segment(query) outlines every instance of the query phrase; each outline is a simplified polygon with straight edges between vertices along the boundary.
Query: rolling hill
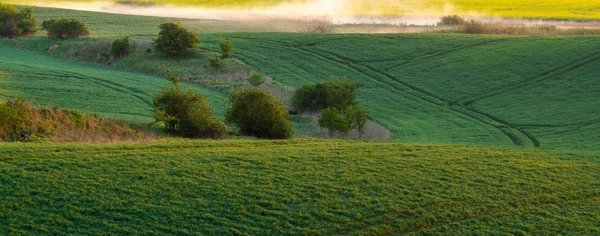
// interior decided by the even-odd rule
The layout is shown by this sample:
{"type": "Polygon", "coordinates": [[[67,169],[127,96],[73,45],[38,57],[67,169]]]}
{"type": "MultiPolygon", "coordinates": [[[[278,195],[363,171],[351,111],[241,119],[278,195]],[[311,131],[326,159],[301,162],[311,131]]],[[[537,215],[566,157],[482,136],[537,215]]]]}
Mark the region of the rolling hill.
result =
{"type": "Polygon", "coordinates": [[[287,141],[195,141],[175,140],[140,144],[0,144],[0,232],[8,234],[260,234],[368,234],[372,235],[395,234],[563,234],[594,235],[600,233],[600,156],[592,153],[567,153],[453,146],[432,146],[341,141],[296,140],[287,141]]]}

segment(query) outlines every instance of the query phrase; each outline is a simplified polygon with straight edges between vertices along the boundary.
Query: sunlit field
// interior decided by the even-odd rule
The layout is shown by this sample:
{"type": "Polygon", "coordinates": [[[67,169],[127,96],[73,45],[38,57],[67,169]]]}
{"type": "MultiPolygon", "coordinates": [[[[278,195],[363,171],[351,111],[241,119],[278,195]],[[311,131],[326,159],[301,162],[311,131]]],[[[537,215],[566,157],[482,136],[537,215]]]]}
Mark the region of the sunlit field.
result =
{"type": "MultiPolygon", "coordinates": [[[[361,16],[365,15],[374,16],[438,16],[446,14],[459,14],[475,16],[493,16],[524,18],[565,19],[600,19],[600,0],[581,1],[577,0],[550,0],[546,1],[534,0],[519,1],[513,0],[493,0],[487,1],[465,0],[453,0],[449,1],[433,0],[380,0],[376,1],[358,0],[344,0],[294,1],[272,0],[231,0],[227,1],[215,0],[128,0],[119,2],[133,5],[150,6],[156,4],[162,4],[182,6],[190,6],[206,8],[232,9],[252,11],[258,10],[262,11],[266,10],[274,14],[286,15],[292,12],[296,15],[348,15],[361,16]]],[[[62,6],[57,1],[41,0],[32,1],[26,0],[9,0],[8,3],[23,4],[40,4],[48,6],[62,6]]],[[[84,0],[78,2],[90,2],[84,0]]]]}

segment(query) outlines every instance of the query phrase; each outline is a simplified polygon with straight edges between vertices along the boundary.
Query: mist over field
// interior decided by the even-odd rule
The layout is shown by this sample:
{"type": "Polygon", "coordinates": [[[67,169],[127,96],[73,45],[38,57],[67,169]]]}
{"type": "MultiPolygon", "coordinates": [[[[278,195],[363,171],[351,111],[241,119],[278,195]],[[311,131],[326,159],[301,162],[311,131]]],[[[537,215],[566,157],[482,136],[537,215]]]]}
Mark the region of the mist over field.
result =
{"type": "MultiPolygon", "coordinates": [[[[237,6],[200,7],[196,5],[185,6],[148,3],[142,3],[99,1],[82,2],[78,1],[20,1],[12,3],[44,7],[51,7],[124,14],[152,16],[204,19],[249,21],[272,20],[288,20],[323,23],[344,24],[379,24],[402,25],[433,25],[438,21],[440,16],[452,14],[456,14],[454,5],[448,2],[443,4],[429,4],[420,1],[402,0],[398,1],[390,0],[371,1],[363,0],[317,0],[313,1],[291,1],[269,6],[237,6]]],[[[473,17],[481,15],[475,12],[466,14],[473,17]]]]}

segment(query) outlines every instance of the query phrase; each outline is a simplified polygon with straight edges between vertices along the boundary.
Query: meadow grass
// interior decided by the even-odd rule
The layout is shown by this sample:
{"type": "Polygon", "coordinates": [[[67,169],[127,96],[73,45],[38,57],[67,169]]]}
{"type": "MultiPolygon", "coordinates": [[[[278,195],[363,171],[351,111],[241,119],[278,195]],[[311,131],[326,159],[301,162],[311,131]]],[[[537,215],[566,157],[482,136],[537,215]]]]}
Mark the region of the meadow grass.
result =
{"type": "Polygon", "coordinates": [[[545,152],[458,146],[439,146],[339,141],[304,140],[282,141],[195,141],[171,139],[167,141],[138,144],[72,144],[28,143],[0,144],[0,220],[0,231],[4,234],[240,234],[411,234],[580,234],[591,235],[600,233],[600,155],[596,152],[545,152]]]}
{"type": "MultiPolygon", "coordinates": [[[[393,132],[394,141],[416,143],[463,144],[481,144],[495,146],[517,145],[526,147],[598,149],[599,106],[595,99],[598,95],[595,69],[600,52],[597,46],[600,36],[554,36],[531,37],[488,35],[432,34],[377,35],[285,33],[203,33],[201,24],[183,20],[183,25],[199,33],[202,42],[198,54],[185,59],[174,61],[162,59],[154,53],[148,54],[143,53],[112,63],[115,68],[157,75],[172,70],[185,77],[200,78],[197,82],[213,88],[239,88],[239,80],[232,73],[231,79],[216,80],[212,77],[201,77],[201,68],[206,66],[206,55],[219,53],[218,42],[231,38],[235,48],[234,57],[242,61],[237,68],[261,72],[273,78],[280,87],[295,87],[336,76],[346,76],[352,80],[360,80],[367,85],[358,93],[358,100],[366,106],[372,119],[393,132]]],[[[85,19],[91,22],[91,31],[100,33],[99,38],[115,38],[129,35],[148,44],[157,31],[159,23],[170,19],[97,13],[90,13],[85,19]],[[133,23],[116,27],[112,20],[120,20],[133,23]]],[[[21,48],[48,55],[46,49],[56,43],[63,45],[95,45],[96,38],[64,42],[36,38],[17,41],[21,48]]],[[[84,17],[86,12],[43,8],[35,13],[49,18],[53,15],[68,14],[84,17]]],[[[70,57],[64,49],[57,49],[55,57],[77,59],[77,53],[70,57]]],[[[1,87],[5,94],[14,92],[1,87]]],[[[215,106],[217,110],[226,108],[215,106]]]]}
{"type": "MultiPolygon", "coordinates": [[[[169,82],[164,78],[154,77],[119,71],[105,67],[101,67],[63,61],[17,48],[13,40],[0,41],[0,92],[7,91],[2,94],[3,100],[19,98],[44,106],[57,106],[77,109],[83,111],[120,119],[144,123],[152,122],[152,103],[154,95],[169,82]]],[[[218,116],[223,117],[226,109],[226,97],[221,94],[194,84],[184,84],[184,88],[193,89],[204,94],[218,116]]]]}
{"type": "MultiPolygon", "coordinates": [[[[438,16],[442,14],[456,14],[486,16],[496,16],[514,18],[531,18],[573,20],[600,20],[600,0],[588,0],[584,1],[568,0],[548,0],[544,1],[534,0],[517,1],[513,0],[491,0],[487,1],[467,0],[454,0],[450,1],[436,0],[409,1],[387,0],[369,1],[363,0],[341,2],[334,8],[332,13],[344,15],[373,16],[438,16]]],[[[277,6],[281,4],[301,4],[309,1],[259,0],[153,0],[129,0],[124,2],[151,2],[159,4],[213,8],[231,8],[235,9],[268,8],[277,6]]],[[[21,4],[32,4],[40,1],[9,0],[8,3],[21,4]]],[[[56,1],[42,0],[42,2],[51,3],[56,1]]],[[[88,0],[77,0],[83,2],[88,0]]]]}

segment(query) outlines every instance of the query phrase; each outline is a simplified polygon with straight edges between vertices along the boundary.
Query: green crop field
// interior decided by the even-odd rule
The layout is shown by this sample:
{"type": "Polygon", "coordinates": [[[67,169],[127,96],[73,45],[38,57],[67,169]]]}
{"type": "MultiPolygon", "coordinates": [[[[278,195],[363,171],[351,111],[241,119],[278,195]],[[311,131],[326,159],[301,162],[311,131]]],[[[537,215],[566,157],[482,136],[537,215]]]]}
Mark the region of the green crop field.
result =
{"type": "MultiPolygon", "coordinates": [[[[67,62],[15,48],[10,46],[10,41],[0,41],[0,93],[0,100],[20,98],[29,101],[33,101],[37,104],[72,108],[116,118],[145,123],[152,121],[152,98],[168,81],[164,78],[153,77],[118,71],[110,69],[67,62]]],[[[223,117],[226,106],[226,96],[201,87],[197,85],[188,84],[183,87],[197,90],[203,93],[218,115],[223,117]]]]}
{"type": "MultiPolygon", "coordinates": [[[[232,0],[226,1],[218,0],[128,0],[112,2],[139,2],[146,3],[151,2],[161,4],[215,8],[228,8],[248,10],[253,8],[264,9],[274,8],[281,5],[288,6],[281,9],[289,9],[290,4],[296,8],[321,11],[325,8],[331,8],[332,14],[346,15],[395,16],[438,16],[442,14],[460,14],[524,18],[571,19],[595,20],[600,19],[600,0],[547,0],[543,1],[535,0],[518,1],[514,0],[491,0],[487,1],[467,0],[423,0],[419,1],[409,0],[384,0],[372,1],[364,0],[342,1],[318,1],[258,0],[232,0]]],[[[26,0],[8,0],[9,3],[20,4],[44,4],[57,5],[57,1],[53,0],[32,1],[26,0]]],[[[78,0],[82,2],[90,2],[87,0],[78,0]]]]}
{"type": "Polygon", "coordinates": [[[435,233],[455,235],[474,234],[496,234],[591,235],[600,234],[600,156],[596,153],[573,153],[526,151],[455,146],[432,146],[340,141],[298,140],[290,141],[201,141],[171,140],[156,143],[132,144],[0,144],[0,231],[4,234],[209,234],[213,235],[256,234],[426,234],[435,233]]]}
{"type": "MultiPolygon", "coordinates": [[[[430,33],[396,35],[269,33],[260,31],[297,31],[303,24],[271,23],[263,25],[240,22],[193,20],[181,20],[182,25],[198,33],[202,41],[200,48],[187,59],[164,59],[155,52],[135,53],[128,58],[108,65],[84,59],[79,49],[98,45],[109,38],[127,36],[148,45],[158,32],[158,24],[176,19],[118,15],[43,8],[34,8],[35,14],[40,20],[55,17],[74,17],[88,23],[92,35],[88,38],[73,40],[54,40],[39,36],[21,39],[0,39],[0,101],[22,97],[37,104],[77,109],[126,120],[145,123],[151,120],[151,97],[167,83],[166,79],[142,74],[160,74],[162,67],[192,75],[206,64],[206,55],[218,53],[218,42],[230,38],[235,48],[236,66],[264,73],[282,86],[295,87],[339,76],[363,82],[358,98],[373,119],[395,133],[392,142],[379,142],[301,139],[278,141],[254,140],[194,140],[170,138],[144,143],[91,144],[34,142],[0,143],[0,235],[192,234],[223,235],[270,235],[293,234],[318,235],[396,235],[401,234],[488,235],[600,235],[600,99],[600,36],[557,36],[527,37],[430,33]]],[[[227,92],[219,93],[196,84],[184,84],[204,94],[220,118],[225,114],[227,92]]],[[[505,1],[515,7],[526,3],[505,1]]]]}
{"type": "MultiPolygon", "coordinates": [[[[285,33],[203,33],[210,21],[182,21],[183,25],[200,33],[202,52],[218,52],[218,42],[231,37],[236,49],[235,55],[254,70],[272,76],[278,83],[295,87],[336,76],[346,76],[350,79],[364,82],[366,86],[359,91],[358,100],[366,106],[373,119],[393,132],[395,141],[414,143],[458,144],[476,144],[494,146],[516,146],[568,149],[581,149],[598,150],[600,139],[600,93],[600,70],[596,69],[600,62],[600,36],[529,37],[456,35],[450,34],[357,35],[349,34],[338,35],[285,33]]],[[[56,15],[72,15],[89,23],[93,36],[114,38],[129,35],[142,40],[149,40],[155,37],[159,23],[170,19],[94,13],[85,18],[85,12],[39,8],[35,8],[42,19],[56,15]],[[115,21],[134,22],[117,27],[115,21]]],[[[184,63],[169,63],[156,59],[154,55],[136,55],[123,66],[144,73],[148,67],[161,68],[167,65],[175,70],[190,71],[182,66],[194,67],[193,61],[201,62],[206,59],[189,59],[184,63]],[[133,59],[144,63],[134,63],[133,59]]],[[[41,54],[56,41],[43,39],[15,40],[24,48],[41,54]]],[[[215,109],[221,112],[226,108],[216,104],[215,109]]],[[[219,22],[218,27],[228,22],[219,22]]],[[[196,67],[204,66],[198,62],[196,67]]]]}

